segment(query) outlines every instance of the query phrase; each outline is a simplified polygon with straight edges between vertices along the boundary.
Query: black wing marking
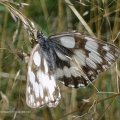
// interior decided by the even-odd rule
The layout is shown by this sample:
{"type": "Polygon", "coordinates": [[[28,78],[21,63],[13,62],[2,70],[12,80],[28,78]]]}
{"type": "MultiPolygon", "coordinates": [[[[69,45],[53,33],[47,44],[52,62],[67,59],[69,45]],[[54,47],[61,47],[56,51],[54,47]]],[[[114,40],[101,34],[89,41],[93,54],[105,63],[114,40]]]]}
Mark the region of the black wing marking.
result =
{"type": "Polygon", "coordinates": [[[34,108],[41,107],[47,104],[50,107],[56,107],[58,104],[60,100],[60,96],[61,97],[59,88],[56,84],[55,78],[53,73],[50,71],[49,70],[46,59],[44,57],[41,53],[40,48],[38,43],[33,49],[31,53],[30,59],[28,65],[27,81],[26,94],[26,101],[29,107],[34,108]]]}
{"type": "Polygon", "coordinates": [[[79,33],[75,33],[71,32],[73,33],[65,33],[58,35],[51,36],[50,35],[49,40],[56,44],[54,48],[54,50],[56,54],[56,60],[57,68],[55,73],[56,77],[56,79],[60,80],[62,83],[69,87],[76,87],[74,88],[83,87],[87,85],[88,85],[96,79],[97,79],[98,74],[104,71],[110,67],[110,65],[114,63],[119,56],[120,55],[120,51],[118,48],[111,44],[107,43],[103,41],[97,40],[97,39],[82,35],[79,33]]]}

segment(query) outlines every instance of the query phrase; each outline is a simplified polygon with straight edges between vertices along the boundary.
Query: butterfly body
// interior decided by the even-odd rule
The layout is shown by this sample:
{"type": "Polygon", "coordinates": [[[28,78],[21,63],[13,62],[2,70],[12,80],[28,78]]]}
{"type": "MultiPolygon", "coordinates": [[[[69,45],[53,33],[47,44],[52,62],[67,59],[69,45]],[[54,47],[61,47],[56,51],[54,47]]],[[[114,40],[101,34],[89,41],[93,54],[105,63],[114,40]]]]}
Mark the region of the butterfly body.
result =
{"type": "Polygon", "coordinates": [[[120,54],[120,50],[116,47],[114,45],[95,39],[97,38],[93,38],[74,32],[66,33],[64,33],[56,35],[51,36],[47,38],[43,34],[39,33],[38,32],[37,39],[38,43],[36,44],[31,53],[30,59],[28,65],[27,85],[26,94],[26,101],[28,105],[29,106],[33,108],[40,107],[41,107],[47,104],[50,107],[55,107],[57,106],[59,102],[61,97],[59,88],[56,82],[58,80],[66,86],[69,87],[77,88],[84,87],[95,81],[100,73],[108,69],[116,60],[119,56],[120,54]]]}
{"type": "Polygon", "coordinates": [[[50,71],[54,71],[55,70],[55,66],[54,62],[55,64],[55,59],[53,51],[53,46],[48,40],[47,38],[46,40],[46,38],[42,36],[42,37],[39,38],[38,36],[38,39],[39,43],[38,43],[40,47],[41,53],[45,58],[47,62],[48,67],[50,71]]]}
{"type": "MultiPolygon", "coordinates": [[[[58,68],[63,68],[61,67],[63,66],[59,65],[60,60],[63,60],[61,59],[63,58],[59,59],[58,57],[55,51],[56,51],[56,50],[60,52],[61,56],[62,54],[65,55],[69,55],[69,59],[67,61],[69,63],[70,56],[73,54],[72,51],[71,51],[66,48],[62,46],[58,43],[54,41],[53,41],[50,39],[45,37],[40,33],[37,33],[41,35],[38,35],[38,43],[40,47],[41,51],[41,55],[42,53],[45,58],[47,62],[48,66],[51,71],[54,71],[58,68]]],[[[61,61],[65,63],[66,61],[61,61]]],[[[68,65],[67,65],[68,67],[70,66],[68,65]]]]}

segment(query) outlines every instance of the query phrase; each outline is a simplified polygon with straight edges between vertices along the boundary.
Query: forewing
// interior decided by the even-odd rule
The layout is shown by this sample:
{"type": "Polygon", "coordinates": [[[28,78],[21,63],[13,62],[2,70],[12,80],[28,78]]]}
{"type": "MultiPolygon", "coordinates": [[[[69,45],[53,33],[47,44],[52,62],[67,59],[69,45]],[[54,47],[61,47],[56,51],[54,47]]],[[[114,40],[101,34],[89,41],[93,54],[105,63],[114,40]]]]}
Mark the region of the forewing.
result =
{"type": "Polygon", "coordinates": [[[56,35],[49,37],[49,40],[56,44],[54,48],[57,57],[56,58],[57,69],[56,72],[56,79],[60,80],[62,83],[69,87],[73,87],[77,88],[80,87],[84,87],[86,86],[95,80],[96,80],[98,75],[102,72],[109,68],[116,60],[119,56],[120,55],[120,51],[118,48],[111,44],[98,40],[97,39],[82,35],[79,33],[71,32],[73,33],[65,33],[58,35],[56,35]]]}
{"type": "Polygon", "coordinates": [[[56,107],[58,105],[60,98],[60,92],[59,88],[56,84],[55,77],[54,78],[54,73],[50,71],[49,70],[46,59],[45,59],[40,50],[39,44],[37,44],[33,49],[31,53],[30,59],[28,65],[27,81],[26,94],[26,101],[28,106],[32,108],[33,108],[41,107],[47,104],[50,107],[56,107]]]}

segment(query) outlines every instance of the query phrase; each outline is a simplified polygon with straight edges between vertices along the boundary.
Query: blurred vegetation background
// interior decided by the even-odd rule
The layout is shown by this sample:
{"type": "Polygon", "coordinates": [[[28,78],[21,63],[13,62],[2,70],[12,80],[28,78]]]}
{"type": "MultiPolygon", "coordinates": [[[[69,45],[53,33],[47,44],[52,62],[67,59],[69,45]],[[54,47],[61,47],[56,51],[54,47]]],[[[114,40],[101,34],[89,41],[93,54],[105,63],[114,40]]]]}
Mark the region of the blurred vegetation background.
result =
{"type": "MultiPolygon", "coordinates": [[[[119,94],[120,85],[119,81],[120,73],[119,69],[120,67],[119,60],[108,70],[99,76],[99,77],[95,83],[85,88],[76,89],[68,88],[62,85],[58,82],[61,90],[62,98],[61,103],[55,108],[50,108],[46,107],[38,109],[32,109],[27,106],[25,100],[25,96],[27,65],[23,59],[20,53],[24,52],[30,54],[32,47],[27,33],[20,22],[15,22],[11,16],[8,10],[0,3],[0,120],[63,120],[120,120],[120,99],[119,94]]],[[[66,31],[71,31],[76,30],[84,34],[97,37],[101,39],[114,44],[119,47],[120,45],[120,34],[119,36],[120,28],[120,0],[58,0],[14,0],[14,2],[21,3],[26,3],[30,6],[19,7],[20,11],[26,16],[32,20],[46,36],[66,31]]]]}

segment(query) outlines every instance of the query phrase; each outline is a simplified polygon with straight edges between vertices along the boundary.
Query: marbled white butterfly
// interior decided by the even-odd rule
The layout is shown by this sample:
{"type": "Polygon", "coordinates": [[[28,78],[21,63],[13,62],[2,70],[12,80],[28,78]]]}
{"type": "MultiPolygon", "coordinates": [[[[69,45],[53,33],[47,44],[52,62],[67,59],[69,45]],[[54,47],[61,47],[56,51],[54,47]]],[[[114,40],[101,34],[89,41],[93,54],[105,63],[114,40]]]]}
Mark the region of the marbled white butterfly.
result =
{"type": "Polygon", "coordinates": [[[114,63],[119,56],[120,54],[120,50],[116,47],[113,45],[81,34],[76,32],[64,33],[56,35],[51,36],[47,38],[42,33],[38,32],[37,34],[37,38],[38,44],[36,44],[31,53],[30,59],[28,65],[27,83],[26,94],[26,101],[29,107],[34,108],[41,107],[47,104],[50,107],[55,107],[57,106],[59,102],[61,97],[59,88],[56,82],[58,80],[66,86],[69,87],[77,88],[84,87],[88,85],[92,82],[97,79],[98,74],[104,71],[109,68],[112,63],[114,63]]]}
{"type": "Polygon", "coordinates": [[[10,12],[14,20],[17,21],[17,18],[21,20],[25,29],[29,34],[29,36],[30,36],[38,42],[34,47],[31,53],[30,59],[28,65],[27,81],[26,94],[26,101],[29,107],[34,108],[41,107],[47,104],[50,107],[55,107],[57,106],[59,102],[61,97],[59,88],[56,82],[58,80],[66,86],[69,87],[78,88],[87,86],[95,80],[96,80],[98,75],[102,72],[109,68],[111,64],[113,64],[119,56],[120,54],[120,49],[119,49],[113,45],[91,37],[83,35],[79,33],[75,32],[61,33],[63,34],[54,35],[47,38],[42,33],[38,32],[37,28],[31,20],[30,20],[25,16],[17,9],[12,6],[14,2],[6,1],[0,1],[10,12]]]}

